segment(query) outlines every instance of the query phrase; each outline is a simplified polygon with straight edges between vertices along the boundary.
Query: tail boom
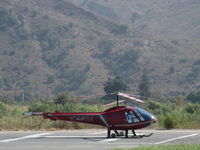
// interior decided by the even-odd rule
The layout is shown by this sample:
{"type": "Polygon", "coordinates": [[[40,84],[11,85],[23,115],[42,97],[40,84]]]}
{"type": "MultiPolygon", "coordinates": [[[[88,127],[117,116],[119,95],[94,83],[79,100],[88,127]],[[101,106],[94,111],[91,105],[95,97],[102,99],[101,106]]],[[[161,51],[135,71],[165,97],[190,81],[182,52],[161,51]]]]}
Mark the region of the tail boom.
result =
{"type": "Polygon", "coordinates": [[[40,112],[27,112],[29,113],[24,113],[25,116],[42,116],[45,118],[43,119],[48,119],[56,121],[57,120],[67,121],[76,122],[91,124],[99,125],[103,126],[107,126],[107,124],[106,124],[102,113],[56,113],[40,112]]]}

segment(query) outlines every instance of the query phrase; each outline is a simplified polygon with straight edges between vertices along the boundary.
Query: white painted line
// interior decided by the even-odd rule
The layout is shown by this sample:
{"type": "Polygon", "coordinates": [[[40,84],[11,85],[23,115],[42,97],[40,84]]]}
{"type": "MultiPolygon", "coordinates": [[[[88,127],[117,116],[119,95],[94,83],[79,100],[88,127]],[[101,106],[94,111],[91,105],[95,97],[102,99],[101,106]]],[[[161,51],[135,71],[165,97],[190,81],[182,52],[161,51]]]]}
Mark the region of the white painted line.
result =
{"type": "Polygon", "coordinates": [[[56,136],[42,136],[45,138],[105,138],[105,136],[83,136],[77,135],[79,136],[58,136],[54,135],[56,136]]]}
{"type": "Polygon", "coordinates": [[[21,140],[32,138],[36,138],[47,135],[51,134],[53,133],[42,133],[38,134],[35,134],[22,137],[15,138],[3,140],[0,140],[0,142],[9,142],[21,140]]]}
{"type": "Polygon", "coordinates": [[[100,132],[95,132],[87,133],[90,135],[96,135],[108,133],[105,131],[98,131],[100,132]]]}
{"type": "Polygon", "coordinates": [[[182,139],[194,136],[199,135],[196,133],[188,135],[185,136],[182,136],[175,138],[170,139],[159,142],[153,144],[157,144],[156,145],[165,143],[170,142],[175,140],[182,139]]]}
{"type": "Polygon", "coordinates": [[[119,140],[118,138],[109,138],[104,140],[98,141],[101,142],[113,142],[119,140]]]}
{"type": "Polygon", "coordinates": [[[98,138],[96,139],[100,138],[100,139],[104,138],[106,139],[104,139],[98,142],[113,142],[119,140],[119,138],[109,138],[105,138],[105,136],[53,136],[49,135],[51,136],[43,136],[43,138],[98,138]]]}

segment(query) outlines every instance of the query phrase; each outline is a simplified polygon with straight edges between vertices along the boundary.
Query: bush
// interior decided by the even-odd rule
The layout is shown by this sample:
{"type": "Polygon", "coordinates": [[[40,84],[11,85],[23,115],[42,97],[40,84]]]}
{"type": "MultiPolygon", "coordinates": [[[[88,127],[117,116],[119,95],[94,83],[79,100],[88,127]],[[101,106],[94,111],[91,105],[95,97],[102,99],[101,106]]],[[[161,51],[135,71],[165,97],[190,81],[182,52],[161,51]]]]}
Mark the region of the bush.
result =
{"type": "Polygon", "coordinates": [[[153,114],[158,115],[164,115],[168,114],[168,113],[173,111],[175,109],[173,105],[174,104],[169,103],[165,103],[157,102],[152,100],[148,100],[148,102],[147,109],[151,111],[153,114]]]}
{"type": "Polygon", "coordinates": [[[131,48],[127,50],[120,50],[124,53],[119,54],[115,53],[111,55],[107,55],[103,58],[103,62],[109,70],[111,70],[113,75],[119,75],[126,78],[127,80],[135,73],[139,71],[139,65],[138,61],[140,57],[140,52],[137,50],[131,48]]]}
{"type": "Polygon", "coordinates": [[[187,79],[188,78],[190,79],[187,81],[193,82],[191,81],[195,82],[195,81],[198,77],[200,73],[200,67],[199,63],[200,65],[200,60],[198,60],[200,59],[196,60],[192,66],[191,72],[187,75],[187,79]]]}
{"type": "Polygon", "coordinates": [[[76,98],[69,93],[65,92],[65,93],[59,95],[54,99],[54,103],[57,104],[63,104],[63,105],[67,103],[67,102],[71,102],[76,98]]]}
{"type": "Polygon", "coordinates": [[[170,115],[167,115],[164,119],[163,124],[164,128],[169,129],[175,128],[177,124],[174,117],[170,115]]]}
{"type": "Polygon", "coordinates": [[[138,60],[140,56],[140,54],[138,50],[133,49],[129,49],[129,50],[125,52],[117,57],[115,66],[119,66],[116,69],[117,72],[118,70],[118,73],[123,74],[126,76],[130,76],[131,75],[139,70],[138,60]]]}
{"type": "Polygon", "coordinates": [[[0,31],[6,30],[7,28],[12,27],[16,25],[17,25],[17,23],[16,19],[10,12],[10,11],[2,7],[0,7],[0,31]]]}
{"type": "Polygon", "coordinates": [[[55,109],[53,105],[46,104],[40,101],[35,101],[37,102],[32,103],[28,110],[30,112],[50,112],[54,110],[55,109]]]}
{"type": "Polygon", "coordinates": [[[184,108],[186,112],[192,114],[196,112],[200,111],[200,104],[197,104],[189,103],[184,107],[186,108],[184,108]]]}
{"type": "Polygon", "coordinates": [[[8,111],[6,107],[3,103],[0,102],[0,120],[5,114],[6,116],[7,111],[8,111]]]}
{"type": "Polygon", "coordinates": [[[113,41],[106,39],[102,39],[104,40],[100,40],[98,43],[98,47],[100,51],[100,54],[99,54],[101,57],[105,56],[105,55],[110,53],[111,52],[113,47],[114,47],[114,45],[113,41]]]}
{"type": "Polygon", "coordinates": [[[134,22],[136,21],[142,17],[136,12],[134,12],[133,14],[132,12],[131,21],[132,23],[136,23],[134,22]]]}
{"type": "Polygon", "coordinates": [[[5,104],[13,104],[15,102],[13,100],[9,98],[4,96],[0,96],[1,101],[0,99],[0,101],[5,104]]]}
{"type": "Polygon", "coordinates": [[[35,33],[38,41],[42,41],[46,40],[47,36],[48,38],[49,33],[49,29],[47,28],[43,28],[39,27],[36,32],[37,33],[35,33]]]}
{"type": "Polygon", "coordinates": [[[17,28],[16,33],[18,37],[22,40],[28,40],[30,37],[30,33],[29,35],[28,31],[23,28],[17,28]]]}
{"type": "Polygon", "coordinates": [[[85,71],[88,71],[84,69],[74,69],[64,68],[64,67],[60,69],[58,74],[58,78],[63,79],[62,83],[61,83],[59,84],[55,90],[55,91],[59,92],[70,91],[74,91],[79,89],[80,87],[85,81],[87,77],[87,75],[85,71]],[[62,84],[64,83],[65,81],[65,84],[62,84]]]}
{"type": "Polygon", "coordinates": [[[126,25],[116,25],[114,26],[110,29],[111,33],[116,34],[114,35],[119,35],[126,34],[128,30],[128,26],[126,25]]]}
{"type": "Polygon", "coordinates": [[[189,94],[186,98],[187,101],[191,102],[200,103],[200,91],[196,91],[198,92],[193,92],[189,94]]]}

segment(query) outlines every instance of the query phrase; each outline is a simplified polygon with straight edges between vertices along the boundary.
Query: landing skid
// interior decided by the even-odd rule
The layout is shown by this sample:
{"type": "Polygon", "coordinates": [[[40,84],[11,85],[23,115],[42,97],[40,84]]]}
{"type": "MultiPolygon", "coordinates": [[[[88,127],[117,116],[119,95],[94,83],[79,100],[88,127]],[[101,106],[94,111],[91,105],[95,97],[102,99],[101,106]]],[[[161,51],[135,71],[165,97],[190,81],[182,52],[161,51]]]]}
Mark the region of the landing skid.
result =
{"type": "Polygon", "coordinates": [[[152,133],[148,134],[144,134],[131,136],[131,138],[138,138],[149,137],[154,134],[152,133]]]}
{"type": "MultiPolygon", "coordinates": [[[[111,134],[111,132],[112,130],[108,129],[107,136],[107,138],[113,138],[118,137],[125,136],[125,138],[128,138],[129,136],[128,135],[128,131],[130,130],[126,130],[119,132],[117,130],[113,130],[115,132],[111,134]]],[[[152,134],[153,136],[153,133],[145,134],[137,135],[134,130],[131,130],[133,134],[133,136],[131,136],[131,138],[137,138],[150,137],[152,134]]]]}

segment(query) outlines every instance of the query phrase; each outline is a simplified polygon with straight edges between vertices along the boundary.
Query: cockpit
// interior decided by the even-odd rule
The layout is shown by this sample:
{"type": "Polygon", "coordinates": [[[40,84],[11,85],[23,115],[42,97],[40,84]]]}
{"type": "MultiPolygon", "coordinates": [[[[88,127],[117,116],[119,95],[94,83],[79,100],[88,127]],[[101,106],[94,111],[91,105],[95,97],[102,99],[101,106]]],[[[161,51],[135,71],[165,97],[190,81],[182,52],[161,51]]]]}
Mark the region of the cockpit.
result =
{"type": "Polygon", "coordinates": [[[145,121],[155,120],[155,123],[157,121],[156,117],[150,113],[145,110],[141,108],[135,107],[134,112],[135,110],[135,113],[139,116],[137,117],[142,117],[144,120],[145,121]]]}
{"type": "Polygon", "coordinates": [[[136,107],[135,106],[133,110],[127,110],[125,113],[126,118],[128,123],[136,123],[144,121],[151,121],[155,123],[157,120],[152,114],[148,112],[143,109],[136,107]]]}

